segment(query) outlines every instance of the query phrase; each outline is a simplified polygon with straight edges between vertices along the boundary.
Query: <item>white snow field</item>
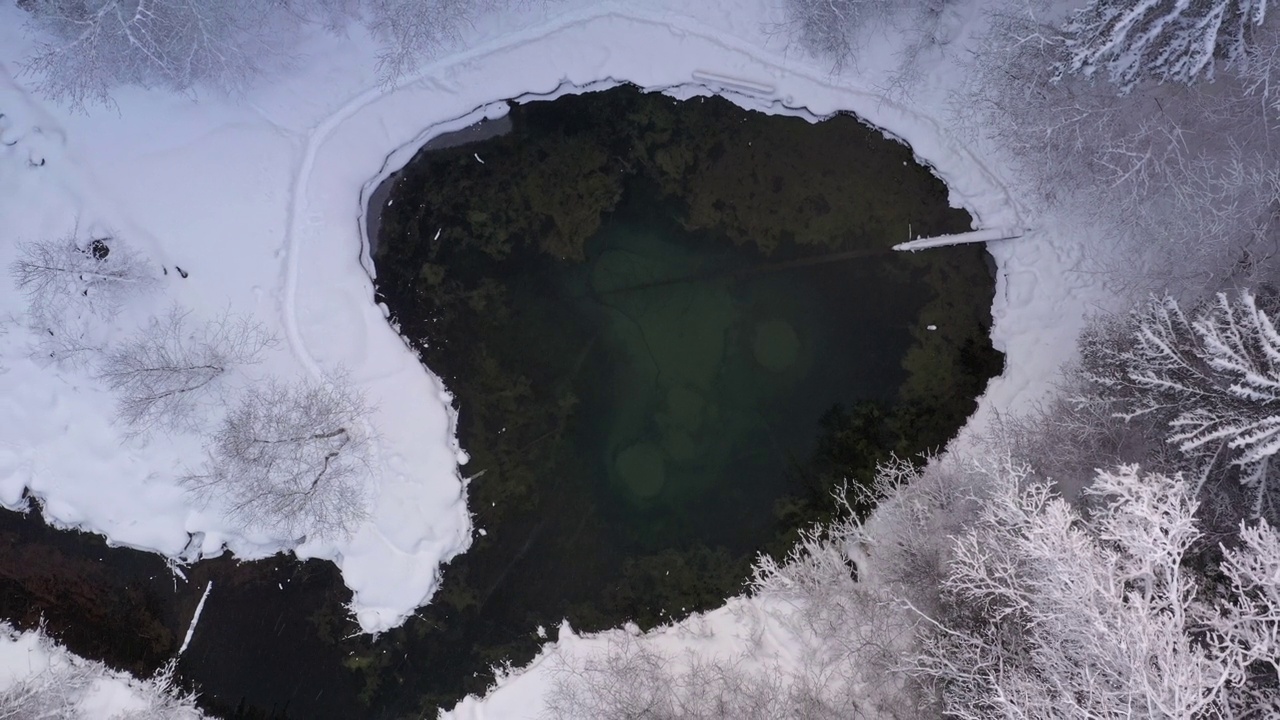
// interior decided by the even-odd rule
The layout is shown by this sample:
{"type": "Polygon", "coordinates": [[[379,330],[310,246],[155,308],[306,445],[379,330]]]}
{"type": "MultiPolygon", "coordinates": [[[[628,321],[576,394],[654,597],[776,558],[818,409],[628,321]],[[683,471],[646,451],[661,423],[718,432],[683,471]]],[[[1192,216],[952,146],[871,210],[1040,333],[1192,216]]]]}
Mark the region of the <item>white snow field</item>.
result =
{"type": "MultiPolygon", "coordinates": [[[[0,308],[11,314],[0,358],[0,502],[15,508],[29,491],[51,523],[103,534],[112,542],[188,561],[227,550],[244,559],[282,551],[334,561],[354,595],[351,609],[366,633],[393,628],[433,595],[442,563],[467,548],[472,529],[465,505],[465,456],[455,441],[449,395],[395,334],[374,299],[362,217],[366,196],[431,137],[505,112],[504,99],[553,95],[625,81],[685,98],[716,91],[744,107],[816,118],[848,110],[905,142],[950,186],[952,203],[973,213],[977,229],[1027,228],[1020,238],[989,243],[998,265],[992,343],[1007,355],[1007,371],[990,385],[969,428],[981,427],[992,413],[1026,408],[1046,390],[1055,370],[1071,352],[1085,312],[1112,302],[1097,276],[1076,272],[1086,229],[1030,213],[1018,200],[998,149],[948,131],[948,88],[956,87],[962,50],[979,16],[976,5],[944,16],[919,84],[905,100],[878,89],[899,48],[894,32],[877,33],[851,66],[838,73],[787,44],[772,0],[639,0],[623,3],[564,0],[478,20],[453,51],[388,88],[377,81],[374,44],[355,27],[345,38],[313,32],[294,53],[298,60],[234,99],[208,92],[193,98],[127,88],[116,93],[117,108],[75,114],[40,100],[16,74],[31,41],[21,31],[22,13],[10,3],[0,5],[0,262],[8,267],[18,242],[111,229],[169,270],[157,292],[129,303],[102,331],[125,335],[176,300],[203,317],[225,309],[254,315],[283,340],[254,375],[326,378],[343,371],[368,392],[379,437],[369,472],[377,496],[369,519],[345,542],[247,536],[223,520],[217,507],[195,508],[176,480],[202,456],[198,437],[188,433],[130,441],[112,421],[112,397],[88,371],[34,361],[21,317],[25,301],[10,283],[0,283],[0,308]]],[[[726,608],[657,634],[663,641],[736,654],[745,616],[762,617],[749,601],[735,600],[726,608]]],[[[467,700],[455,718],[536,717],[546,662],[532,670],[507,680],[488,701],[467,700]]],[[[561,640],[566,651],[621,638],[620,631],[595,638],[561,640]]]]}

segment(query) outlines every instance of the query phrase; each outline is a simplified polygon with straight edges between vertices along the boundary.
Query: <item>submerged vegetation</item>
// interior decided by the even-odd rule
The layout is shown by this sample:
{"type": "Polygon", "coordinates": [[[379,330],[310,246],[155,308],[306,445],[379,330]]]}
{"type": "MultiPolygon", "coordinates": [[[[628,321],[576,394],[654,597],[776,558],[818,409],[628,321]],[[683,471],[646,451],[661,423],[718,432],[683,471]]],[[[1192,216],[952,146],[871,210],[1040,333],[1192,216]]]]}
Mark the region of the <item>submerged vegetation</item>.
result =
{"type": "Polygon", "coordinates": [[[893,254],[888,247],[909,237],[966,230],[968,215],[947,206],[944,185],[915,163],[909,150],[845,115],[818,123],[745,111],[717,97],[687,101],[624,88],[513,107],[514,132],[479,143],[422,153],[396,177],[376,247],[379,289],[400,328],[457,399],[460,442],[470,455],[469,506],[481,532],[470,551],[446,567],[442,590],[417,619],[389,634],[414,662],[391,662],[372,645],[347,663],[370,681],[368,700],[382,706],[387,684],[411,683],[426,695],[398,710],[424,709],[485,688],[492,664],[526,661],[562,618],[586,632],[633,621],[645,627],[715,606],[741,588],[756,552],[784,553],[798,529],[832,515],[831,487],[870,479],[879,460],[945,444],[972,410],[976,397],[1003,364],[986,339],[992,282],[980,248],[953,248],[921,255],[893,254]]]}

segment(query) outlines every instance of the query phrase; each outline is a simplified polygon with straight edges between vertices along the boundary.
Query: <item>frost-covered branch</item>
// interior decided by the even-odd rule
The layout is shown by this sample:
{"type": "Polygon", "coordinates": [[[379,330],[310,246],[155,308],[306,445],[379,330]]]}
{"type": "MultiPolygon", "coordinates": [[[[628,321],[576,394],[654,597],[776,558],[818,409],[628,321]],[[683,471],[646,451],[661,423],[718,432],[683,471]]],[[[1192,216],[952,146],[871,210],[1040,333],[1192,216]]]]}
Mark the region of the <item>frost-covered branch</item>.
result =
{"type": "Polygon", "coordinates": [[[1137,717],[1161,718],[1240,717],[1238,698],[1275,703],[1278,685],[1249,671],[1256,659],[1272,651],[1280,610],[1272,596],[1280,585],[1278,575],[1254,584],[1253,568],[1268,569],[1280,561],[1280,537],[1263,525],[1253,531],[1262,542],[1248,543],[1221,568],[1231,584],[1226,605],[1211,598],[1206,581],[1189,568],[1190,549],[1201,540],[1191,488],[1181,479],[1140,473],[1135,466],[1100,473],[1088,492],[1096,501],[1088,521],[1036,479],[1013,473],[1000,474],[977,522],[958,538],[943,586],[945,606],[924,625],[924,650],[908,665],[914,673],[937,684],[949,715],[959,718],[1013,717],[1026,718],[1137,717]],[[1266,597],[1254,605],[1247,598],[1266,597]]]}
{"type": "Polygon", "coordinates": [[[1145,80],[1188,84],[1200,79],[1213,80],[1218,64],[1241,64],[1249,49],[1254,31],[1267,19],[1267,0],[1207,0],[1196,2],[1181,0],[1092,0],[1074,13],[1064,27],[1070,59],[1057,65],[1059,73],[1078,73],[1087,77],[1102,76],[1126,93],[1145,80]]]}

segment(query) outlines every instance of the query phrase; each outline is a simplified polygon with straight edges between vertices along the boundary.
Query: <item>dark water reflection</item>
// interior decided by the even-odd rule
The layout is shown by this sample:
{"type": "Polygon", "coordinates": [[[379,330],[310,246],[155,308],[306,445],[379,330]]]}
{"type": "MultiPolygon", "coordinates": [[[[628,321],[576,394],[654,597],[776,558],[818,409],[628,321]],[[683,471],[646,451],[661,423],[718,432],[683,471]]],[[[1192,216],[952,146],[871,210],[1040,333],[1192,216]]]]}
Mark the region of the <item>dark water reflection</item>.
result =
{"type": "Polygon", "coordinates": [[[642,193],[613,213],[586,248],[586,262],[553,274],[542,287],[522,287],[512,301],[526,309],[563,292],[543,313],[551,323],[579,319],[585,341],[570,378],[580,402],[571,443],[597,484],[593,492],[617,540],[632,552],[705,544],[735,555],[760,549],[776,523],[772,507],[814,451],[821,415],[834,404],[890,400],[906,375],[900,361],[911,339],[906,327],[925,302],[909,275],[886,277],[881,266],[885,259],[869,253],[801,265],[772,257],[766,263],[751,249],[720,244],[705,233],[688,233],[675,222],[676,210],[642,193]]]}
{"type": "Polygon", "coordinates": [[[162,558],[150,553],[108,546],[100,536],[52,529],[35,513],[0,512],[0,615],[22,629],[41,624],[72,651],[145,678],[176,656],[207,583],[214,583],[189,647],[180,659],[179,670],[187,684],[202,692],[201,704],[221,717],[269,718],[360,717],[364,712],[357,700],[359,680],[342,666],[336,645],[324,637],[323,626],[313,620],[339,610],[351,598],[330,562],[300,562],[283,556],[244,564],[227,557],[202,561],[175,574],[162,558]]]}

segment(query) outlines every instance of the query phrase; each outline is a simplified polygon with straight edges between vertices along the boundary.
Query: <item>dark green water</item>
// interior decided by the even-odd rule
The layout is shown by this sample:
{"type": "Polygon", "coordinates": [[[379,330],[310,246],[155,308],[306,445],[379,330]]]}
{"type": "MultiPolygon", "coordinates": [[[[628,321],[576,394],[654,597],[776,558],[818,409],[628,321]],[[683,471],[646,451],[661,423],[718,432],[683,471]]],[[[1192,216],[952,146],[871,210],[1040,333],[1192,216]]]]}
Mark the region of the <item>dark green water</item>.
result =
{"type": "Polygon", "coordinates": [[[106,547],[92,536],[49,530],[36,518],[0,513],[0,535],[9,540],[0,561],[0,611],[25,627],[42,617],[74,650],[138,672],[149,672],[174,655],[206,582],[215,586],[179,670],[206,708],[228,718],[415,718],[487,688],[494,664],[527,662],[564,618],[584,632],[634,621],[645,627],[719,604],[740,589],[757,552],[784,553],[797,529],[830,516],[830,492],[842,482],[865,482],[891,451],[906,456],[947,442],[972,410],[975,398],[1003,364],[986,337],[993,286],[982,248],[970,246],[904,256],[887,249],[907,237],[966,230],[969,216],[946,205],[946,189],[900,145],[844,115],[817,124],[744,111],[719,99],[684,102],[622,89],[513,107],[510,133],[463,146],[424,152],[397,175],[382,215],[375,259],[378,290],[403,332],[456,397],[460,442],[470,455],[469,506],[483,535],[445,569],[440,593],[403,626],[374,639],[360,636],[346,612],[350,596],[332,565],[280,557],[250,564],[219,558],[186,569],[191,583],[176,582],[155,556],[106,547]]]}
{"type": "MultiPolygon", "coordinates": [[[[469,145],[422,153],[396,176],[375,252],[379,291],[405,334],[456,397],[460,441],[471,457],[470,507],[484,536],[446,568],[441,593],[416,622],[392,634],[432,673],[398,675],[426,704],[451,701],[455,687],[480,693],[490,677],[475,670],[504,659],[528,660],[538,645],[534,630],[568,620],[579,630],[598,630],[633,620],[644,626],[712,607],[740,589],[757,552],[783,552],[797,528],[830,516],[830,491],[842,482],[863,482],[889,453],[910,454],[946,443],[973,409],[975,397],[1003,364],[986,339],[993,285],[981,247],[951,248],[920,255],[892,253],[889,246],[909,237],[967,230],[969,217],[947,206],[945,186],[913,161],[909,150],[844,115],[817,124],[742,110],[718,98],[683,102],[624,88],[513,107],[511,133],[469,145]]],[[[369,673],[384,672],[375,655],[369,673]]]]}
{"type": "Polygon", "coordinates": [[[626,547],[657,548],[703,543],[738,553],[756,550],[774,525],[773,502],[787,490],[788,475],[800,471],[814,449],[820,417],[834,402],[889,401],[905,376],[900,362],[911,337],[901,319],[914,317],[923,303],[908,283],[894,283],[867,256],[795,266],[783,261],[762,261],[756,251],[717,243],[709,233],[689,233],[673,220],[678,210],[641,193],[616,210],[586,246],[586,262],[561,269],[513,297],[514,303],[528,309],[542,304],[549,323],[579,322],[584,343],[567,378],[580,400],[574,432],[566,441],[588,462],[600,508],[626,547]]]}

